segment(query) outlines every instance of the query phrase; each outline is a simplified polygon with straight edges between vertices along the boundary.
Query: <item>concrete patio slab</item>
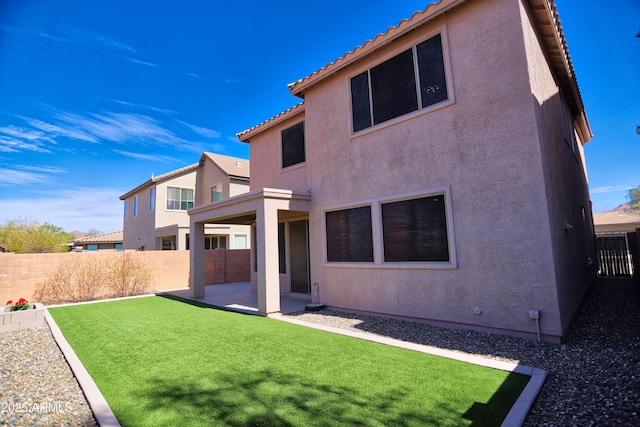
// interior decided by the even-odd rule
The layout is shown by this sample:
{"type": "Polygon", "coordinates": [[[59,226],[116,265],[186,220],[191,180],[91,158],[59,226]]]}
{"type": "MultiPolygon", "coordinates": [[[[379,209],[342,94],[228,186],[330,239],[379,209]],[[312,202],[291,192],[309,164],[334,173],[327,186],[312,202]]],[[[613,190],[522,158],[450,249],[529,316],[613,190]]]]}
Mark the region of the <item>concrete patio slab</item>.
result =
{"type": "MultiPolygon", "coordinates": [[[[205,296],[202,298],[191,298],[189,288],[177,290],[165,291],[158,295],[167,294],[208,304],[247,314],[259,315],[258,306],[258,298],[257,291],[251,289],[251,282],[238,282],[238,283],[207,285],[205,287],[205,296]]],[[[305,309],[305,305],[311,302],[311,297],[306,295],[301,294],[296,296],[288,295],[281,295],[280,300],[280,313],[290,313],[303,310],[305,309]]]]}

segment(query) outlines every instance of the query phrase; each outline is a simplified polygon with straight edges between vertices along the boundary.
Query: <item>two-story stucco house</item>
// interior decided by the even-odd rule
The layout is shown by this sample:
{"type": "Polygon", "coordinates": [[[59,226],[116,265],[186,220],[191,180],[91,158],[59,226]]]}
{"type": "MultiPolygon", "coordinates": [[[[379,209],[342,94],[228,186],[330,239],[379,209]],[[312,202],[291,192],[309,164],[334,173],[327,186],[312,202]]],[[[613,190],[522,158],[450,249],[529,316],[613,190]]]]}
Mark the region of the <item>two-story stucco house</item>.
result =
{"type": "MultiPolygon", "coordinates": [[[[155,250],[182,250],[189,249],[189,218],[186,211],[192,207],[235,196],[249,191],[250,162],[245,159],[204,152],[199,162],[158,176],[153,176],[148,180],[120,197],[124,202],[124,249],[155,250]]],[[[203,244],[203,249],[225,248],[230,249],[246,249],[250,247],[250,229],[246,226],[223,224],[209,224],[203,244]]]]}
{"type": "Polygon", "coordinates": [[[207,223],[254,224],[253,284],[257,290],[259,311],[266,315],[280,310],[280,293],[310,293],[313,301],[337,308],[422,320],[433,324],[503,333],[558,342],[565,334],[595,276],[593,228],[583,146],[592,137],[555,5],[552,0],[441,0],[289,86],[290,92],[304,101],[277,116],[239,134],[240,140],[249,143],[252,162],[251,192],[236,197],[190,209],[192,241],[199,242],[191,252],[191,296],[204,295],[202,245],[207,223]]]}

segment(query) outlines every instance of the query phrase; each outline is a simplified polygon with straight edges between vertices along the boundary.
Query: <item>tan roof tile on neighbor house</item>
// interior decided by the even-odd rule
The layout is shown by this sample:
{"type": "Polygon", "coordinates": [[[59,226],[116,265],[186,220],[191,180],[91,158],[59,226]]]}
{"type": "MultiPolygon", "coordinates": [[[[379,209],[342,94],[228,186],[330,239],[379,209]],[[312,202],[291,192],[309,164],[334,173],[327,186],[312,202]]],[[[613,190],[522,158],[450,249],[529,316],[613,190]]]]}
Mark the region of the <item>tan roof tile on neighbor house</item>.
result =
{"type": "Polygon", "coordinates": [[[229,176],[233,177],[250,178],[250,161],[246,159],[207,152],[203,152],[203,157],[205,156],[212,160],[219,168],[229,176]]]}
{"type": "Polygon", "coordinates": [[[112,232],[89,236],[79,239],[75,240],[75,244],[92,243],[123,243],[123,231],[116,231],[112,232]]]}

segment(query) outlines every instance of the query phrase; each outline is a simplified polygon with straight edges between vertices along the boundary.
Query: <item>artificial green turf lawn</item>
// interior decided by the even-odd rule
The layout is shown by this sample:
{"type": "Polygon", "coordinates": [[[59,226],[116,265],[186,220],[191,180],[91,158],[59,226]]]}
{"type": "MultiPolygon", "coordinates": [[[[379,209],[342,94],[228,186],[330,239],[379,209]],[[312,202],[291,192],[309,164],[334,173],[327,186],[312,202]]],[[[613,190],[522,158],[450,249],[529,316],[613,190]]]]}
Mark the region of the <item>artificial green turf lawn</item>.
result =
{"type": "Polygon", "coordinates": [[[268,318],[239,314],[163,297],[145,297],[118,301],[53,308],[49,310],[68,341],[95,381],[123,426],[209,426],[213,425],[316,426],[356,425],[362,426],[415,425],[457,426],[464,425],[499,425],[526,384],[528,377],[303,327],[268,318]]]}

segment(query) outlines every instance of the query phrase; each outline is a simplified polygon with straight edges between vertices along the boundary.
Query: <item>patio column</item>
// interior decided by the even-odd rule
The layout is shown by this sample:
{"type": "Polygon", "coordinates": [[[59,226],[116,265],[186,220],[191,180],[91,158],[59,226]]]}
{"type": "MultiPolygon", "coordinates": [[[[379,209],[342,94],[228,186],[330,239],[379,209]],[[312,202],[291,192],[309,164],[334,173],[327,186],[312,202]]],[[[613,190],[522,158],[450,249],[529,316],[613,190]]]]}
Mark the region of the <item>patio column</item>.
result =
{"type": "Polygon", "coordinates": [[[205,295],[205,284],[204,237],[205,223],[191,222],[190,231],[190,296],[193,298],[203,298],[205,295]]]}
{"type": "Polygon", "coordinates": [[[259,204],[256,211],[257,270],[258,276],[257,290],[258,294],[258,308],[261,315],[265,315],[280,311],[280,291],[278,263],[278,228],[277,205],[275,201],[264,197],[259,204]]]}

